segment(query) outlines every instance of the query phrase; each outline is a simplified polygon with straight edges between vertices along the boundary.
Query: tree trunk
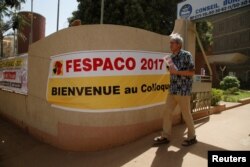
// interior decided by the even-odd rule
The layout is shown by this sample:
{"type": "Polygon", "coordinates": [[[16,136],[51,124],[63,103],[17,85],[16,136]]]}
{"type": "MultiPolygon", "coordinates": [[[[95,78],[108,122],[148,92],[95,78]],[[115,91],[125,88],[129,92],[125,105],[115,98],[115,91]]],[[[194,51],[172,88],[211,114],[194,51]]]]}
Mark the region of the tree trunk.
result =
{"type": "Polygon", "coordinates": [[[13,56],[16,56],[16,48],[17,50],[16,45],[16,30],[14,28],[14,49],[13,56]]]}
{"type": "Polygon", "coordinates": [[[0,57],[3,58],[3,35],[1,33],[0,37],[1,49],[1,53],[0,57]]]}

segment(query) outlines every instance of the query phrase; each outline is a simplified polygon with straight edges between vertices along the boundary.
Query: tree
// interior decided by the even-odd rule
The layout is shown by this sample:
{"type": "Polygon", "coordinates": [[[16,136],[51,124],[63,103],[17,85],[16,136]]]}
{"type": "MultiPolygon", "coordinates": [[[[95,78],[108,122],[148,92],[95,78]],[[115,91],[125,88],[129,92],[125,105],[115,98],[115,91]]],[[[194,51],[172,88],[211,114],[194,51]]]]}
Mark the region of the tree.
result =
{"type": "MultiPolygon", "coordinates": [[[[21,4],[25,2],[25,0],[2,0],[0,3],[0,39],[1,53],[0,57],[3,57],[3,44],[4,34],[6,34],[6,32],[12,28],[14,32],[15,35],[15,29],[20,29],[23,25],[27,23],[26,19],[22,17],[15,12],[18,10],[20,10],[21,4]],[[14,8],[14,11],[11,9],[14,8]]],[[[23,34],[19,33],[17,34],[23,38],[24,38],[23,34]]]]}
{"type": "MultiPolygon", "coordinates": [[[[177,4],[180,0],[121,0],[105,0],[104,15],[104,20],[103,20],[105,24],[115,24],[136,27],[144,29],[158,33],[168,35],[172,32],[174,26],[174,22],[176,18],[176,12],[177,4]]],[[[100,24],[100,16],[101,0],[77,0],[78,4],[78,9],[72,13],[72,17],[68,19],[69,23],[77,19],[81,20],[83,24],[100,24]]]]}
{"type": "Polygon", "coordinates": [[[20,10],[21,4],[21,3],[25,3],[25,0],[5,0],[5,4],[7,7],[14,8],[20,10]]]}
{"type": "MultiPolygon", "coordinates": [[[[213,38],[212,34],[213,28],[212,23],[207,21],[200,21],[196,22],[196,29],[199,36],[202,44],[204,48],[205,51],[208,51],[210,47],[211,47],[213,42],[213,38]]],[[[196,51],[200,52],[200,48],[197,42],[196,43],[196,51]]]]}
{"type": "Polygon", "coordinates": [[[11,30],[11,21],[6,21],[0,20],[0,40],[1,46],[0,44],[1,48],[1,57],[3,57],[3,43],[4,35],[10,28],[11,30]]]}
{"type": "Polygon", "coordinates": [[[4,1],[1,1],[0,4],[0,19],[1,21],[4,17],[9,15],[8,11],[9,13],[9,11],[7,6],[4,1]]]}

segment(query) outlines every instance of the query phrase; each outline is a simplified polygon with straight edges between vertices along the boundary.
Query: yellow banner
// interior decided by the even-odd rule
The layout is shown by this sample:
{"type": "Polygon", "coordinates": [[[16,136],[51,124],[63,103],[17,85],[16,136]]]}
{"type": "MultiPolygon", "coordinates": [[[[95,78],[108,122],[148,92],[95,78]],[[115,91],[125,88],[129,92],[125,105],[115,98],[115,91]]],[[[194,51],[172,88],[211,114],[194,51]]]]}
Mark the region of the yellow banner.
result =
{"type": "Polygon", "coordinates": [[[9,59],[1,60],[0,63],[0,68],[18,68],[22,67],[23,63],[23,58],[16,58],[14,59],[9,59]]]}
{"type": "Polygon", "coordinates": [[[131,51],[94,51],[92,52],[82,52],[70,53],[51,57],[49,75],[47,89],[47,101],[51,103],[53,106],[69,110],[80,111],[95,111],[100,112],[105,111],[130,110],[150,107],[165,103],[169,87],[169,75],[167,74],[166,65],[163,60],[164,54],[155,52],[131,51]]]}
{"type": "Polygon", "coordinates": [[[165,102],[169,86],[169,75],[149,75],[147,76],[121,76],[97,77],[75,78],[54,78],[49,80],[48,88],[48,92],[47,99],[53,104],[68,108],[72,108],[86,110],[106,110],[121,109],[134,108],[142,106],[152,106],[157,104],[161,104],[165,102]]]}

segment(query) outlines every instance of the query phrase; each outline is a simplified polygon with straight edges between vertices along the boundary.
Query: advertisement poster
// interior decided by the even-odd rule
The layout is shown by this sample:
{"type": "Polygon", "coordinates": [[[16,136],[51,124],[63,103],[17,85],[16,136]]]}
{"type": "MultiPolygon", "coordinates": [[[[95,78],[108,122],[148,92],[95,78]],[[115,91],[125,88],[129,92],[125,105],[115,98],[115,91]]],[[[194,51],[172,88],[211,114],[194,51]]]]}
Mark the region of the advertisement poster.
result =
{"type": "Polygon", "coordinates": [[[27,54],[19,56],[2,59],[0,61],[0,88],[6,90],[18,93],[27,94],[27,71],[28,61],[27,54]]]}
{"type": "Polygon", "coordinates": [[[162,104],[164,104],[167,96],[169,85],[169,75],[167,72],[166,65],[163,59],[166,53],[138,51],[121,51],[97,51],[68,53],[51,57],[47,88],[47,101],[52,104],[52,106],[61,108],[66,110],[85,111],[97,111],[97,112],[130,110],[150,107],[162,104]]]}

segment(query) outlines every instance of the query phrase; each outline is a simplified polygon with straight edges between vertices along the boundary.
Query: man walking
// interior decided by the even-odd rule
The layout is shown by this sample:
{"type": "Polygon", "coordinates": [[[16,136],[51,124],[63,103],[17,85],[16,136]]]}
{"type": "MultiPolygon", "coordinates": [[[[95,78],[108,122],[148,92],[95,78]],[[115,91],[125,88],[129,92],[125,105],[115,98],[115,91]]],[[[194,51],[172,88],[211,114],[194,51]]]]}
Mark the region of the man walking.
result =
{"type": "Polygon", "coordinates": [[[163,130],[162,134],[154,139],[154,142],[157,144],[169,143],[170,141],[172,126],[172,114],[177,104],[179,104],[183,118],[186,124],[188,130],[188,134],[187,139],[183,141],[182,146],[189,146],[193,144],[197,143],[195,132],[194,125],[190,109],[190,98],[192,86],[192,77],[194,74],[194,66],[191,53],[187,51],[181,49],[183,44],[183,38],[178,34],[171,34],[170,37],[170,48],[172,52],[171,58],[173,63],[169,66],[170,78],[170,88],[166,103],[167,108],[164,112],[163,123],[163,130]]]}

